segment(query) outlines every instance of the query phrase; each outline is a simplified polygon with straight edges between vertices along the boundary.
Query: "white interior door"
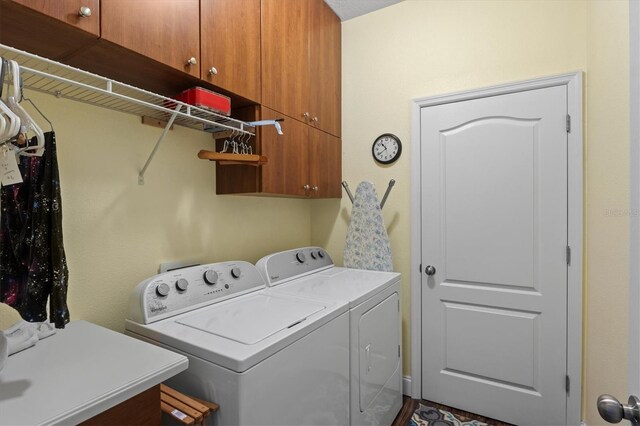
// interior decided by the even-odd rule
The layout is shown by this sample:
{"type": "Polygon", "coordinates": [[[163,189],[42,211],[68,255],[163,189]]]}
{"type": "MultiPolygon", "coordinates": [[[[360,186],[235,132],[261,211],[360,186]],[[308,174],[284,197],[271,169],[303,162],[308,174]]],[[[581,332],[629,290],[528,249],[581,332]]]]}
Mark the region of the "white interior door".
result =
{"type": "Polygon", "coordinates": [[[545,88],[425,107],[421,109],[421,234],[422,269],[432,275],[422,274],[422,398],[520,425],[558,425],[566,423],[567,315],[567,86],[545,88]]]}

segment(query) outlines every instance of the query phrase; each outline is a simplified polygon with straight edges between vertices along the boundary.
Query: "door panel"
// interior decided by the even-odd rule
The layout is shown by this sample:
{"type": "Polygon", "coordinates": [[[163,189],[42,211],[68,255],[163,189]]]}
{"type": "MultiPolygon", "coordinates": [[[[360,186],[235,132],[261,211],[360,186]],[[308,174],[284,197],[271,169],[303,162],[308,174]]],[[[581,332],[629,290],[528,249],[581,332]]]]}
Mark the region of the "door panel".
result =
{"type": "Polygon", "coordinates": [[[444,211],[444,245],[447,279],[495,285],[507,285],[532,288],[534,283],[534,257],[535,213],[533,209],[533,197],[535,174],[535,154],[538,144],[535,120],[527,121],[502,118],[487,118],[467,123],[454,129],[441,131],[440,144],[442,170],[444,211]]]}
{"type": "Polygon", "coordinates": [[[565,126],[567,102],[566,87],[548,88],[426,107],[421,110],[422,236],[423,266],[433,265],[437,271],[432,276],[422,275],[423,349],[423,398],[519,425],[558,425],[566,422],[566,395],[564,386],[566,373],[567,229],[567,135],[565,126]]]}
{"type": "Polygon", "coordinates": [[[261,9],[262,105],[299,120],[304,120],[303,114],[309,111],[308,98],[310,83],[309,42],[309,0],[262,0],[261,9]]]}
{"type": "Polygon", "coordinates": [[[58,0],[54,1],[38,0],[12,0],[13,2],[18,3],[44,14],[81,29],[97,36],[100,36],[100,0],[58,0]],[[90,8],[90,15],[86,16],[82,16],[79,12],[81,7],[90,8]]]}
{"type": "Polygon", "coordinates": [[[330,7],[322,0],[311,0],[311,12],[310,16],[311,22],[310,40],[311,52],[310,58],[311,64],[311,71],[314,77],[310,83],[310,102],[311,124],[316,127],[336,136],[340,136],[341,132],[341,22],[330,7]]]}
{"type": "Polygon", "coordinates": [[[199,0],[138,0],[134,1],[124,0],[101,0],[101,24],[102,38],[194,76],[200,77],[200,19],[199,0]],[[195,64],[187,63],[192,57],[196,60],[195,64]]]}
{"type": "Polygon", "coordinates": [[[56,60],[67,58],[70,54],[89,47],[96,43],[100,35],[100,9],[98,0],[60,0],[56,1],[44,0],[0,0],[0,43],[41,56],[56,60]],[[91,8],[91,17],[80,17],[79,10],[82,5],[91,8]]]}
{"type": "Polygon", "coordinates": [[[443,307],[445,318],[443,322],[444,328],[442,332],[446,339],[444,347],[445,351],[443,373],[463,375],[468,377],[495,383],[499,386],[506,385],[532,390],[536,389],[536,366],[539,361],[537,347],[537,332],[539,315],[528,312],[456,303],[443,302],[443,307]],[[469,348],[473,348],[473,356],[468,356],[469,348]],[[506,358],[512,358],[515,362],[504,362],[506,358]],[[505,354],[497,357],[496,354],[505,354]]]}
{"type": "MultiPolygon", "coordinates": [[[[262,129],[261,138],[261,154],[267,156],[269,162],[261,167],[262,181],[262,192],[269,194],[303,196],[307,196],[308,192],[304,187],[309,183],[309,132],[310,128],[297,120],[286,119],[281,124],[284,135],[278,135],[273,126],[266,126],[262,129]]],[[[283,118],[280,114],[262,106],[262,120],[283,118]]]]}
{"type": "Polygon", "coordinates": [[[200,2],[201,14],[201,72],[202,78],[213,84],[256,102],[260,102],[260,0],[209,0],[200,2]]]}
{"type": "Polygon", "coordinates": [[[397,324],[399,320],[398,301],[398,293],[394,293],[361,316],[359,322],[359,369],[360,411],[364,412],[376,398],[396,371],[399,363],[399,355],[398,348],[400,343],[397,324]]]}
{"type": "Polygon", "coordinates": [[[309,180],[311,188],[311,195],[316,198],[340,198],[342,194],[341,179],[342,181],[342,158],[341,139],[328,134],[316,129],[310,128],[309,131],[310,136],[309,141],[309,180]]]}

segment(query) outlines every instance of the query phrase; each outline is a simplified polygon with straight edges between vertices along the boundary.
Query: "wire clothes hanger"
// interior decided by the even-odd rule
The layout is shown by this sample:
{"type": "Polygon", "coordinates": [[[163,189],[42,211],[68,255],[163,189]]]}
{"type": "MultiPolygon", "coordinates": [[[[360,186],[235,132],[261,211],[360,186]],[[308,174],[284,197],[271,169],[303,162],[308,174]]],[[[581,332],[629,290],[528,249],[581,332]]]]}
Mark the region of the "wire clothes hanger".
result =
{"type": "Polygon", "coordinates": [[[23,107],[18,102],[18,98],[21,94],[20,85],[20,71],[18,63],[14,60],[9,61],[12,75],[12,90],[8,98],[8,102],[10,109],[18,115],[22,122],[20,128],[20,132],[24,134],[28,133],[31,129],[36,135],[37,146],[28,146],[18,150],[18,154],[24,156],[40,156],[43,154],[45,143],[44,134],[42,130],[23,107]]]}
{"type": "Polygon", "coordinates": [[[31,99],[27,98],[24,94],[24,88],[22,84],[20,86],[20,102],[25,101],[29,102],[32,106],[49,125],[52,132],[54,132],[54,128],[51,121],[47,118],[44,114],[31,99]]]}
{"type": "MultiPolygon", "coordinates": [[[[0,100],[0,116],[2,119],[0,123],[1,130],[0,131],[0,144],[4,144],[8,142],[19,133],[21,126],[20,117],[13,112],[1,97],[0,100]]],[[[2,58],[1,65],[2,71],[1,73],[3,78],[0,81],[0,87],[4,88],[4,75],[10,65],[9,62],[2,58]]]]}

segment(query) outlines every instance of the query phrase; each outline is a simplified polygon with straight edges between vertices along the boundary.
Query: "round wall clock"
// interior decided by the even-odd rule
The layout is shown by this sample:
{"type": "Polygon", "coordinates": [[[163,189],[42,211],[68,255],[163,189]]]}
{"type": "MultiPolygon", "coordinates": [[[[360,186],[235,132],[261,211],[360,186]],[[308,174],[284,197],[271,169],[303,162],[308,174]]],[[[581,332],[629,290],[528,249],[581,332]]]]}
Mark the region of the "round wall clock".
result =
{"type": "Polygon", "coordinates": [[[389,133],[385,133],[376,138],[372,146],[372,154],[374,159],[381,164],[390,164],[396,161],[400,157],[402,150],[402,145],[400,139],[396,136],[389,133]]]}

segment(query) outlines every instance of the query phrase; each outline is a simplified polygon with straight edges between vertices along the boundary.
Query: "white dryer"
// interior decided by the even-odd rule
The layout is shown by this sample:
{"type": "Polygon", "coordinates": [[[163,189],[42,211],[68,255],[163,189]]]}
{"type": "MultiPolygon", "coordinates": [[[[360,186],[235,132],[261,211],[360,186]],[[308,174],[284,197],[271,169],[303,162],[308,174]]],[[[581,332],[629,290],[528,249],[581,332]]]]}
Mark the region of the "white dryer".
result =
{"type": "Polygon", "coordinates": [[[216,425],[341,425],[349,422],[349,390],[348,307],[344,304],[316,301],[274,293],[267,289],[256,267],[246,262],[225,262],[186,268],[157,275],[140,283],[131,295],[129,317],[126,322],[127,334],[185,355],[189,360],[189,368],[168,381],[169,385],[185,393],[218,403],[220,408],[211,421],[216,425]]]}
{"type": "Polygon", "coordinates": [[[393,272],[379,272],[335,267],[331,258],[324,249],[317,247],[307,247],[273,254],[263,258],[256,264],[273,294],[312,299],[324,303],[345,301],[349,304],[350,320],[350,425],[391,425],[402,405],[401,319],[400,314],[400,274],[393,272]]]}

